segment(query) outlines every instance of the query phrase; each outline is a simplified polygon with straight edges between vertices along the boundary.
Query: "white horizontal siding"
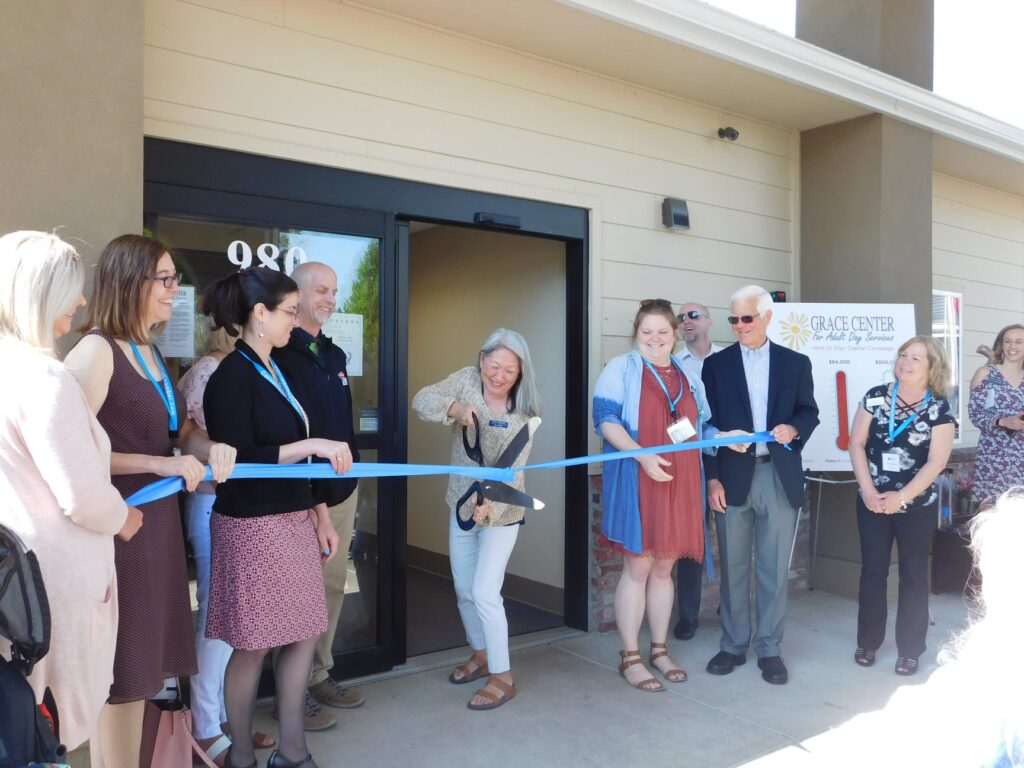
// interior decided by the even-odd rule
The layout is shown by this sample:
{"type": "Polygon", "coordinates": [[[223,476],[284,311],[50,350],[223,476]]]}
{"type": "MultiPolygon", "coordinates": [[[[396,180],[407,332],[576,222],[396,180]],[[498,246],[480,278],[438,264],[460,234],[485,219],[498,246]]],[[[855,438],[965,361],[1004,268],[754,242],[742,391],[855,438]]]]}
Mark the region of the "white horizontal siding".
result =
{"type": "Polygon", "coordinates": [[[724,307],[731,292],[748,281],[793,292],[793,221],[794,137],[790,131],[533,56],[351,5],[310,0],[146,0],[145,130],[150,135],[454,186],[579,205],[591,209],[593,374],[626,344],[637,300],[651,296],[701,301],[711,306],[719,320],[715,338],[729,339],[724,307]],[[660,200],[668,195],[689,201],[692,229],[685,233],[666,231],[660,221],[660,200]],[[719,141],[715,130],[728,123],[742,132],[738,143],[719,141]]]}
{"type": "MultiPolygon", "coordinates": [[[[985,361],[975,350],[981,344],[991,345],[998,330],[1008,324],[1024,322],[1024,198],[1008,194],[936,173],[933,179],[933,280],[934,288],[962,292],[964,300],[964,378],[961,391],[967,393],[971,376],[985,361]]],[[[968,420],[964,422],[964,442],[968,445],[976,444],[978,432],[968,420]]]]}

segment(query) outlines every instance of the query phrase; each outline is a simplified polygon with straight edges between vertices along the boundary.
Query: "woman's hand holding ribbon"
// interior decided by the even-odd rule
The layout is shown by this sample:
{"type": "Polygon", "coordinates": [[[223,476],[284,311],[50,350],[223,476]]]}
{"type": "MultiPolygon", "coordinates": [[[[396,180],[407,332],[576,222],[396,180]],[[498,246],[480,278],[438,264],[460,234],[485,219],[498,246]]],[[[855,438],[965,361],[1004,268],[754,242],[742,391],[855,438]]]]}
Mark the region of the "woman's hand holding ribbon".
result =
{"type": "Polygon", "coordinates": [[[154,473],[162,477],[175,477],[179,476],[183,479],[186,491],[193,492],[198,484],[205,479],[206,468],[195,456],[187,455],[173,456],[159,459],[154,473]]]}
{"type": "Polygon", "coordinates": [[[234,447],[223,443],[212,443],[209,449],[209,458],[208,463],[210,467],[212,478],[216,483],[221,483],[226,481],[230,476],[236,463],[237,451],[234,447]]]}
{"type": "Polygon", "coordinates": [[[353,462],[352,454],[347,443],[319,438],[314,438],[309,441],[312,454],[320,458],[328,459],[332,467],[337,474],[344,474],[351,470],[353,462]]]}

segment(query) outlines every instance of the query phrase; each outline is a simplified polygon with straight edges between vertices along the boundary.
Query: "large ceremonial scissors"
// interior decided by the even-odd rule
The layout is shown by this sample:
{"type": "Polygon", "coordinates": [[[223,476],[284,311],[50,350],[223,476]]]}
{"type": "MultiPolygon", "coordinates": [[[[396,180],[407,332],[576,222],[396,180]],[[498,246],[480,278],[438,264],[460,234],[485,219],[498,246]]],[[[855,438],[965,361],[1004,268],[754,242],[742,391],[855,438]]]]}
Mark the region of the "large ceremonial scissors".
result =
{"type": "MultiPolygon", "coordinates": [[[[537,510],[544,508],[544,503],[513,487],[504,482],[487,480],[473,482],[456,504],[456,519],[460,528],[466,531],[472,530],[476,523],[472,514],[464,521],[462,514],[462,508],[475,493],[476,497],[475,507],[481,506],[487,500],[537,510]]],[[[540,417],[533,417],[515,435],[499,456],[493,466],[499,468],[510,468],[519,457],[541,422],[540,417]]],[[[468,457],[482,467],[486,466],[480,442],[480,425],[477,415],[473,412],[474,443],[470,443],[468,434],[469,427],[462,427],[462,438],[465,451],[468,457]]]]}

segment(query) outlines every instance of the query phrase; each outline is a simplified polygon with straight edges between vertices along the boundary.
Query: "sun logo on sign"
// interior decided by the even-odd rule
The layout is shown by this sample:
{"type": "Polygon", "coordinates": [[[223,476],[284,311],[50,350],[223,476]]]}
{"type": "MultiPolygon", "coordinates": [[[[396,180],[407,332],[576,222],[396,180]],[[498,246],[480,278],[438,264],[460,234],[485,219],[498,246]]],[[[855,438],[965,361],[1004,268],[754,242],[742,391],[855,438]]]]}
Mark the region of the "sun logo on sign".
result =
{"type": "Polygon", "coordinates": [[[780,331],[781,337],[786,346],[794,350],[798,350],[809,340],[811,332],[807,315],[790,313],[785,320],[781,321],[780,331]]]}

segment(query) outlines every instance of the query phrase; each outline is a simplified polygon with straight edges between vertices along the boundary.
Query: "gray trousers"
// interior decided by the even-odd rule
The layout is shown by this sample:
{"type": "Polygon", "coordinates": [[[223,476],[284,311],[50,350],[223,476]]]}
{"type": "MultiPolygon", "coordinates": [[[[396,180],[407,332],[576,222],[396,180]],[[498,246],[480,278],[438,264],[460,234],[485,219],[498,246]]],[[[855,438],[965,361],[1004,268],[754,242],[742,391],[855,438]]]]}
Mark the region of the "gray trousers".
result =
{"type": "Polygon", "coordinates": [[[744,504],[726,507],[726,512],[715,514],[722,574],[721,581],[721,619],[723,632],[720,644],[721,650],[742,655],[752,646],[758,658],[780,655],[787,598],[789,558],[797,517],[797,510],[791,506],[770,462],[755,466],[751,492],[744,504]],[[754,553],[756,588],[756,618],[751,610],[750,569],[752,548],[754,553]],[[753,617],[754,636],[751,641],[753,617]]]}

